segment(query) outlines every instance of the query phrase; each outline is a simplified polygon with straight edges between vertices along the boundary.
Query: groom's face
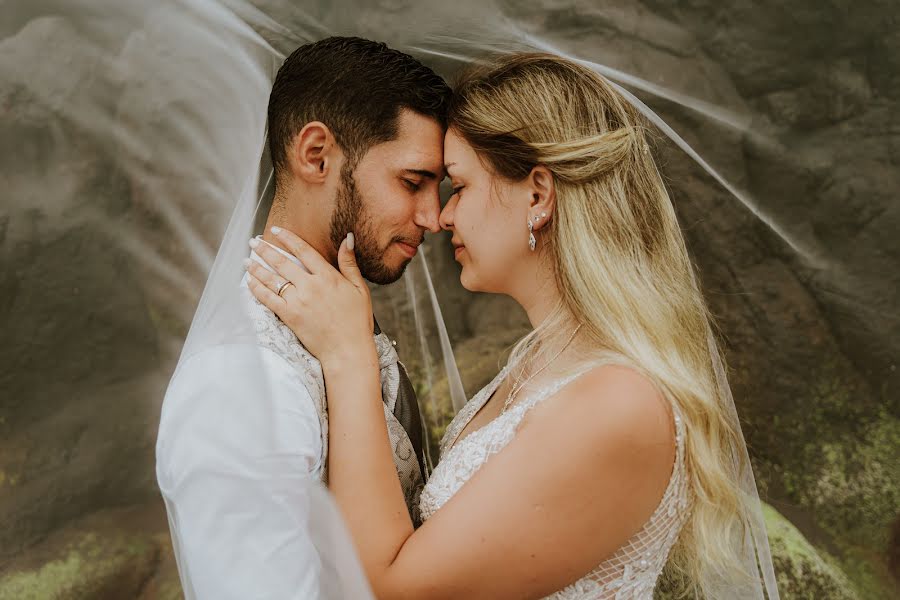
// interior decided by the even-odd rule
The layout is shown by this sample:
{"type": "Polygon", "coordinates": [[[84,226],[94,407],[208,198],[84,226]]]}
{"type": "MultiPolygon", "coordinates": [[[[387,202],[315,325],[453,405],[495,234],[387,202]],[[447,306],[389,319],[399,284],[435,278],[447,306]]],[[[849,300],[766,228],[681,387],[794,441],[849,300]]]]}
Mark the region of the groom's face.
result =
{"type": "Polygon", "coordinates": [[[440,211],[439,184],[443,176],[443,129],[437,121],[404,109],[398,119],[398,134],[395,140],[374,146],[361,158],[353,170],[343,169],[331,221],[331,239],[337,248],[348,232],[354,232],[356,259],[364,277],[375,284],[389,284],[400,278],[422,242],[426,231],[435,233],[441,230],[438,220],[440,211]]]}

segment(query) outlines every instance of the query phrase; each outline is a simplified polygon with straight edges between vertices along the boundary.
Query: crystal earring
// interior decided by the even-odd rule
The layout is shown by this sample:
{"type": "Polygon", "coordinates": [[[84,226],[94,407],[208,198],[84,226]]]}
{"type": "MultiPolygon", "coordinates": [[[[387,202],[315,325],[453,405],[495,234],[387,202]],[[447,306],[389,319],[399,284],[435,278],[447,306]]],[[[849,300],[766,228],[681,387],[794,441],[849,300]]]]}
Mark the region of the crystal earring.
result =
{"type": "Polygon", "coordinates": [[[528,220],[529,240],[529,247],[532,252],[535,251],[536,245],[536,239],[533,232],[533,224],[531,220],[528,220]]]}

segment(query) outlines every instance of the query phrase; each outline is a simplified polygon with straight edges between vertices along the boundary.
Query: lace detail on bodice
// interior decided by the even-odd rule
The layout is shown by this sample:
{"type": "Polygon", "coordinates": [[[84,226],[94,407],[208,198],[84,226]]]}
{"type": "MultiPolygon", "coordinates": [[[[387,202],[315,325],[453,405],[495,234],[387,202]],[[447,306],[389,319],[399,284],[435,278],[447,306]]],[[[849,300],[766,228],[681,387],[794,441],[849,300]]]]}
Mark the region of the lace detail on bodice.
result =
{"type": "MultiPolygon", "coordinates": [[[[546,598],[554,600],[616,599],[651,599],[659,575],[689,513],[690,506],[684,462],[684,426],[677,407],[671,403],[674,414],[676,437],[676,457],[669,483],[659,504],[644,526],[611,556],[578,581],[546,598]]],[[[490,457],[503,449],[515,436],[521,422],[529,410],[596,365],[592,366],[562,379],[514,404],[506,411],[485,425],[457,441],[460,433],[496,390],[508,371],[507,366],[462,408],[448,427],[441,444],[441,458],[421,494],[420,509],[423,521],[428,519],[455,494],[490,457]]]]}

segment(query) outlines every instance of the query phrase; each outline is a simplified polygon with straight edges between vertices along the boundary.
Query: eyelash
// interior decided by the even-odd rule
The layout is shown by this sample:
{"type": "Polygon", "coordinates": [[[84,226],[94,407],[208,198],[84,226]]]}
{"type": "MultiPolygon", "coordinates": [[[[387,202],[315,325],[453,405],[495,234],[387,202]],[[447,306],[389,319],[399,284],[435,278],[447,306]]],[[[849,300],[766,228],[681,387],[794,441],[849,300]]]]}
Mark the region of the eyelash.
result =
{"type": "Polygon", "coordinates": [[[455,195],[458,195],[459,193],[465,186],[458,186],[460,187],[453,188],[452,191],[451,197],[455,195]]]}
{"type": "Polygon", "coordinates": [[[412,191],[415,192],[419,191],[421,186],[418,184],[414,182],[409,180],[403,179],[404,184],[412,191]]]}

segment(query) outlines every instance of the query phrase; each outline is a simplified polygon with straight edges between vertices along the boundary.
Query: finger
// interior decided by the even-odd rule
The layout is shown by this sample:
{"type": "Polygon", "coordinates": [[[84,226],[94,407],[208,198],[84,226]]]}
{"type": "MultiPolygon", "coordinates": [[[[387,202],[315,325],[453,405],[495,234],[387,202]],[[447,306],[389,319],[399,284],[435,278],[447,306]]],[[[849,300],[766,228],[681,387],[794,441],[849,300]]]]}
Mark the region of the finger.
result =
{"type": "MultiPolygon", "coordinates": [[[[259,263],[250,259],[244,259],[248,273],[278,295],[279,290],[285,282],[290,282],[290,281],[271,271],[259,263]]],[[[286,288],[283,293],[287,292],[286,288]]]]}
{"type": "Polygon", "coordinates": [[[278,227],[272,227],[271,231],[285,246],[294,255],[314,274],[333,268],[331,264],[323,258],[321,254],[297,235],[285,229],[278,227]]]}
{"type": "Polygon", "coordinates": [[[291,281],[296,285],[301,284],[305,277],[309,277],[309,273],[301,266],[293,262],[285,255],[266,243],[265,243],[254,238],[250,240],[250,245],[259,257],[273,270],[280,276],[291,281]]]}
{"type": "Polygon", "coordinates": [[[274,312],[275,314],[280,316],[282,311],[286,306],[286,301],[268,288],[259,280],[255,278],[252,274],[248,273],[248,287],[255,297],[265,306],[274,312]]]}
{"type": "Polygon", "coordinates": [[[365,286],[365,282],[357,263],[355,253],[351,246],[351,241],[353,241],[353,233],[349,233],[341,244],[338,254],[338,264],[340,272],[352,283],[358,287],[365,286]]]}

